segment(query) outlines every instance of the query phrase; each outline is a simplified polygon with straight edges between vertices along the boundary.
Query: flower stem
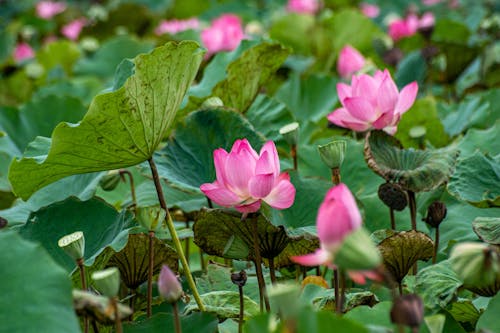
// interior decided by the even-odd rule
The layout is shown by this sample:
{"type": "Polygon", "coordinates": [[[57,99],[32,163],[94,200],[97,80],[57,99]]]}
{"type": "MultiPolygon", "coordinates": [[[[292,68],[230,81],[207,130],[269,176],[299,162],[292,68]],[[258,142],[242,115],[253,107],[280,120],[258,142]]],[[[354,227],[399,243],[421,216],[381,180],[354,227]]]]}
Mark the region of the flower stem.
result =
{"type": "Polygon", "coordinates": [[[115,325],[116,329],[115,332],[117,333],[121,333],[123,332],[121,320],[118,308],[117,296],[110,298],[110,301],[112,305],[114,311],[115,317],[115,325]]]}
{"type": "Polygon", "coordinates": [[[298,170],[298,165],[297,158],[298,160],[297,151],[297,146],[298,145],[295,144],[291,145],[291,154],[293,161],[293,170],[298,170]]]}
{"type": "Polygon", "coordinates": [[[149,234],[149,244],[148,248],[149,254],[148,269],[148,273],[147,296],[147,318],[151,317],[152,313],[152,290],[153,292],[152,284],[153,276],[154,254],[154,249],[153,245],[154,245],[155,232],[151,230],[150,230],[148,236],[149,234]]]}
{"type": "MultiPolygon", "coordinates": [[[[87,290],[86,277],[85,273],[84,258],[80,258],[76,260],[76,262],[79,268],[80,276],[81,280],[82,290],[86,291],[87,290]]],[[[89,329],[89,318],[85,315],[83,319],[84,325],[84,333],[88,333],[89,329]]]]}
{"type": "Polygon", "coordinates": [[[182,333],[180,320],[179,316],[179,312],[178,309],[177,302],[173,302],[172,305],[173,309],[174,321],[175,329],[175,333],[182,333]]]}
{"type": "Polygon", "coordinates": [[[339,274],[340,294],[340,313],[338,314],[342,314],[344,310],[345,297],[346,291],[346,278],[345,271],[339,270],[339,274]]]}
{"type": "Polygon", "coordinates": [[[334,185],[338,185],[341,181],[340,170],[340,168],[332,168],[331,170],[332,178],[332,182],[334,185]]]}
{"type": "Polygon", "coordinates": [[[176,250],[180,258],[184,271],[185,276],[200,311],[203,312],[205,311],[205,307],[202,301],[191,273],[190,269],[183,251],[182,246],[174,226],[173,221],[167,207],[156,166],[152,158],[148,160],[149,163],[157,193],[161,208],[163,208],[166,212],[167,227],[168,227],[171,236],[176,250]]]}
{"type": "Polygon", "coordinates": [[[436,228],[435,234],[434,249],[433,258],[432,262],[434,265],[437,261],[437,256],[439,244],[440,237],[439,228],[439,224],[436,228]]]}
{"type": "MultiPolygon", "coordinates": [[[[416,203],[415,192],[408,190],[408,197],[410,213],[412,228],[412,230],[417,231],[416,216],[416,203]]],[[[412,275],[416,275],[418,270],[418,266],[416,262],[414,263],[412,270],[412,275]]]]}
{"type": "MultiPolygon", "coordinates": [[[[258,219],[254,218],[251,222],[252,226],[253,239],[254,255],[254,262],[256,269],[256,273],[258,281],[260,297],[261,302],[260,303],[261,311],[263,310],[262,301],[263,300],[265,305],[266,311],[269,312],[270,310],[270,306],[266,291],[266,287],[265,282],[263,275],[262,268],[262,260],[260,252],[260,247],[258,233],[258,219]]],[[[246,214],[243,214],[242,220],[246,220],[246,214]]]]}
{"type": "Polygon", "coordinates": [[[334,290],[334,294],[336,305],[336,311],[338,315],[342,314],[341,297],[340,298],[339,285],[339,275],[338,270],[339,269],[335,268],[333,270],[333,280],[334,290]]]}
{"type": "Polygon", "coordinates": [[[129,181],[131,190],[131,194],[134,212],[136,212],[137,204],[135,189],[135,187],[132,173],[128,170],[124,169],[121,169],[120,168],[119,173],[123,180],[123,174],[124,176],[125,174],[129,177],[129,181]]]}
{"type": "Polygon", "coordinates": [[[238,333],[242,333],[242,329],[244,320],[244,301],[243,286],[238,285],[239,291],[239,303],[240,307],[239,316],[238,333]]]}
{"type": "Polygon", "coordinates": [[[271,281],[274,285],[277,281],[275,271],[275,267],[274,258],[269,258],[269,263],[270,275],[271,281]]]}

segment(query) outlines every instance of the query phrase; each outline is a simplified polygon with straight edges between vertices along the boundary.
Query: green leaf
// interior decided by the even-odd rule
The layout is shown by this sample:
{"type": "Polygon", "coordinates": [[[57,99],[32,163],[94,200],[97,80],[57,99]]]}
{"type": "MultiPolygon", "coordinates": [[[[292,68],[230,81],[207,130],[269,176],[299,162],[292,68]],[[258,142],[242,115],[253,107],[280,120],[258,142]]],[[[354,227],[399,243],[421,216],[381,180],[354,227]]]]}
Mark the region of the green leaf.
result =
{"type": "Polygon", "coordinates": [[[103,251],[105,247],[110,246],[116,251],[122,250],[127,241],[127,229],[133,226],[131,215],[125,212],[119,213],[111,206],[98,199],[93,199],[86,201],[81,201],[74,198],[70,198],[62,202],[56,203],[41,209],[31,215],[28,221],[19,231],[22,236],[29,240],[39,242],[60,266],[64,267],[68,271],[72,271],[77,264],[56,244],[60,238],[76,231],[83,231],[86,245],[84,257],[86,265],[91,265],[99,253],[103,251]]]}
{"type": "Polygon", "coordinates": [[[62,123],[57,126],[52,135],[52,144],[47,154],[34,157],[26,157],[12,162],[9,173],[9,177],[15,193],[24,199],[28,198],[38,189],[68,175],[120,168],[137,164],[150,158],[158,145],[167,133],[185,93],[195,75],[202,57],[202,51],[195,42],[182,42],[178,44],[171,43],[156,49],[150,54],[138,56],[135,60],[136,69],[134,75],[130,77],[122,88],[114,92],[98,95],[92,103],[88,112],[78,125],[62,123]]]}
{"type": "Polygon", "coordinates": [[[405,277],[409,270],[418,260],[422,260],[426,261],[432,257],[434,246],[432,239],[424,233],[411,230],[413,231],[407,231],[399,232],[394,235],[387,238],[378,245],[378,248],[383,258],[384,265],[394,278],[396,282],[401,283],[402,279],[405,277]]]}
{"type": "Polygon", "coordinates": [[[45,68],[45,72],[47,73],[56,67],[61,67],[68,76],[72,75],[74,65],[81,55],[81,52],[78,47],[74,42],[67,40],[61,40],[49,43],[36,54],[36,58],[39,63],[45,68]]]}
{"type": "MultiPolygon", "coordinates": [[[[216,314],[219,319],[234,318],[238,318],[240,309],[239,306],[239,292],[233,291],[214,291],[200,295],[202,301],[206,308],[206,312],[216,314]]],[[[245,318],[257,315],[260,311],[259,305],[255,301],[251,300],[248,296],[244,296],[244,314],[245,318]]],[[[184,313],[190,313],[199,309],[194,299],[184,308],[184,313]]]]}
{"type": "Polygon", "coordinates": [[[299,312],[298,318],[296,319],[297,329],[296,333],[319,333],[331,331],[332,328],[339,332],[360,333],[368,333],[368,331],[363,325],[358,322],[353,321],[349,319],[337,316],[332,311],[323,311],[315,312],[307,308],[299,312]]]}
{"type": "Polygon", "coordinates": [[[388,181],[397,182],[402,186],[407,189],[414,192],[429,191],[435,189],[448,180],[449,177],[454,168],[458,152],[456,148],[452,146],[440,149],[433,150],[429,149],[425,150],[401,149],[400,144],[396,139],[381,131],[372,131],[367,137],[367,141],[365,145],[365,158],[369,167],[382,177],[388,181]]]}
{"type": "Polygon", "coordinates": [[[479,96],[467,96],[464,100],[457,105],[441,105],[442,108],[446,109],[447,114],[443,120],[444,129],[451,137],[459,134],[466,129],[472,126],[477,120],[486,116],[490,107],[489,103],[479,96]]]}
{"type": "Polygon", "coordinates": [[[422,269],[417,273],[415,291],[421,296],[425,306],[430,309],[435,310],[440,308],[444,308],[457,297],[458,288],[462,285],[462,282],[451,267],[450,262],[446,260],[422,269]]]}
{"type": "Polygon", "coordinates": [[[71,284],[66,271],[56,264],[41,245],[27,241],[13,231],[0,232],[0,264],[2,271],[0,278],[0,320],[2,324],[2,329],[6,332],[51,332],[55,333],[80,332],[80,327],[72,306],[71,284]]]}
{"type": "Polygon", "coordinates": [[[466,44],[468,39],[470,35],[470,31],[466,25],[460,22],[448,19],[439,19],[434,28],[432,36],[432,40],[438,42],[444,41],[449,42],[455,42],[461,44],[466,44]]]}
{"type": "Polygon", "coordinates": [[[264,142],[264,138],[256,132],[250,123],[242,116],[236,112],[225,110],[202,110],[190,113],[178,127],[166,146],[155,158],[160,176],[178,187],[197,192],[201,184],[214,181],[216,176],[212,152],[220,147],[229,152],[236,139],[246,138],[257,152],[264,142]]]}
{"type": "MultiPolygon", "coordinates": [[[[174,318],[172,314],[162,313],[157,313],[150,318],[139,322],[123,323],[123,331],[126,333],[151,333],[170,332],[174,332],[174,318]]],[[[211,314],[204,312],[197,312],[189,315],[180,317],[182,332],[212,333],[216,331],[218,322],[216,317],[211,314]]]]}
{"type": "Polygon", "coordinates": [[[311,54],[311,41],[309,37],[314,25],[314,17],[311,15],[302,15],[294,13],[290,13],[279,18],[273,21],[273,23],[269,31],[270,37],[283,43],[283,44],[292,48],[295,54],[311,54]]]}
{"type": "Polygon", "coordinates": [[[392,302],[385,301],[379,303],[372,307],[364,306],[360,306],[355,308],[348,312],[344,316],[345,318],[372,325],[384,327],[388,327],[392,328],[393,326],[390,320],[390,311],[392,306],[392,302]]]}
{"type": "Polygon", "coordinates": [[[476,326],[477,321],[480,315],[480,313],[474,305],[471,300],[461,300],[452,303],[451,308],[447,310],[453,317],[457,322],[467,325],[472,328],[476,326]]]}
{"type": "Polygon", "coordinates": [[[498,315],[500,312],[500,293],[497,293],[490,301],[486,310],[480,317],[477,324],[476,329],[481,331],[481,329],[486,331],[488,330],[492,332],[500,332],[500,322],[498,319],[498,315]]]}
{"type": "Polygon", "coordinates": [[[395,81],[400,88],[416,80],[420,86],[422,86],[427,73],[427,65],[426,61],[422,55],[420,49],[409,54],[399,62],[395,76],[395,81]]]}
{"type": "Polygon", "coordinates": [[[294,120],[291,113],[287,108],[284,103],[280,102],[275,99],[262,94],[259,94],[247,111],[245,115],[255,128],[267,138],[274,141],[282,139],[282,137],[279,133],[279,129],[284,126],[293,122],[294,120]]]}
{"type": "Polygon", "coordinates": [[[475,154],[459,161],[455,172],[451,178],[447,188],[449,192],[460,200],[464,200],[475,206],[484,208],[487,207],[500,207],[500,161],[477,152],[475,154]]]}
{"type": "Polygon", "coordinates": [[[473,221],[472,226],[474,231],[482,241],[486,242],[490,244],[500,245],[500,217],[478,217],[473,221]]]}
{"type": "Polygon", "coordinates": [[[485,130],[473,129],[469,129],[463,138],[458,144],[458,148],[460,149],[461,159],[472,155],[475,151],[479,151],[485,155],[489,155],[497,159],[499,158],[500,154],[500,149],[498,149],[498,142],[500,142],[500,121],[497,121],[493,126],[485,130]]]}

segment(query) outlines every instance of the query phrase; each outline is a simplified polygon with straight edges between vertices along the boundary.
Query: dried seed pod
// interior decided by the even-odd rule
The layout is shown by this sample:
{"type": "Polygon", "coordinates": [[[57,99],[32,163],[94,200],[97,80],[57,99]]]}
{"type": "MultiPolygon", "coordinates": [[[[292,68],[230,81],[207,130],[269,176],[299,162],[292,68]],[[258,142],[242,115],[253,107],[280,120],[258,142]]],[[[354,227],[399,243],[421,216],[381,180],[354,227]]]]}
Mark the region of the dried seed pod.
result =
{"type": "Polygon", "coordinates": [[[392,209],[397,211],[401,211],[407,206],[408,202],[407,194],[405,190],[398,184],[394,183],[385,183],[381,184],[378,190],[378,195],[382,202],[392,209]]]}
{"type": "Polygon", "coordinates": [[[246,283],[247,279],[247,275],[245,271],[243,270],[242,270],[238,273],[232,273],[231,275],[231,279],[232,283],[239,286],[239,287],[243,287],[246,283]]]}
{"type": "Polygon", "coordinates": [[[446,205],[442,202],[438,201],[436,201],[429,205],[427,212],[427,216],[424,220],[426,223],[435,228],[437,228],[444,219],[446,217],[447,211],[446,205]]]}
{"type": "Polygon", "coordinates": [[[408,295],[403,295],[395,299],[390,313],[391,321],[396,324],[408,326],[412,328],[418,328],[421,324],[423,320],[424,314],[424,308],[422,299],[418,295],[414,294],[406,294],[408,295]]]}

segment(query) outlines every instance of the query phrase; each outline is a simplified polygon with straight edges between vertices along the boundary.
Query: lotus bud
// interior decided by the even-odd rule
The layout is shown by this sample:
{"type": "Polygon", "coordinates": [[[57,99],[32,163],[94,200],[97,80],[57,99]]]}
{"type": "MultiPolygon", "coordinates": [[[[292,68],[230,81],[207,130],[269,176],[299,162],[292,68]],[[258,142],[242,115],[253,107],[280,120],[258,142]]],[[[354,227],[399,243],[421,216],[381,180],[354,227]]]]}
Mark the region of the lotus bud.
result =
{"type": "Polygon", "coordinates": [[[343,241],[338,251],[335,255],[334,263],[340,268],[348,270],[369,270],[381,265],[382,259],[379,251],[364,228],[359,228],[347,236],[343,241]]]}
{"type": "Polygon", "coordinates": [[[283,137],[288,144],[292,146],[297,145],[298,140],[299,124],[298,122],[294,122],[289,124],[288,124],[280,128],[279,132],[283,137]]]}
{"type": "Polygon", "coordinates": [[[78,231],[71,234],[67,235],[63,237],[58,240],[58,246],[66,252],[72,259],[76,261],[84,257],[84,253],[85,243],[84,235],[82,231],[78,231]]]}
{"type": "Polygon", "coordinates": [[[418,328],[421,324],[423,320],[424,316],[424,308],[423,303],[421,299],[418,295],[414,294],[406,294],[408,295],[403,295],[394,300],[394,302],[390,312],[391,320],[394,324],[404,325],[413,328],[418,328]]]}
{"type": "Polygon", "coordinates": [[[106,296],[111,298],[117,296],[119,290],[120,284],[120,275],[119,271],[117,267],[111,267],[104,270],[94,272],[91,277],[94,282],[95,288],[102,294],[106,296]]]}
{"type": "Polygon", "coordinates": [[[180,299],[183,293],[181,285],[175,274],[171,271],[169,267],[163,264],[158,280],[158,290],[163,299],[170,303],[173,303],[180,299]]]}
{"type": "Polygon", "coordinates": [[[318,150],[321,158],[326,165],[331,169],[340,168],[343,162],[345,156],[346,148],[346,141],[342,140],[336,140],[324,145],[318,145],[318,150]]]}
{"type": "Polygon", "coordinates": [[[437,201],[436,201],[429,205],[427,212],[427,217],[423,220],[432,227],[435,228],[439,227],[440,224],[446,216],[447,212],[447,210],[446,206],[443,202],[437,201]]]}
{"type": "Polygon", "coordinates": [[[464,287],[468,289],[473,288],[486,288],[495,284],[500,277],[500,254],[497,248],[484,243],[467,242],[456,245],[451,252],[450,257],[452,268],[464,283],[464,287]]]}
{"type": "Polygon", "coordinates": [[[218,97],[214,96],[214,97],[207,98],[203,103],[202,102],[201,109],[216,109],[224,106],[224,104],[222,100],[218,97]]]}
{"type": "Polygon", "coordinates": [[[298,285],[290,283],[280,283],[272,285],[268,292],[269,299],[272,309],[282,315],[284,319],[292,319],[297,316],[300,311],[300,307],[298,301],[301,291],[301,289],[298,285]]]}
{"type": "Polygon", "coordinates": [[[100,179],[99,184],[104,191],[111,191],[115,189],[119,183],[121,179],[121,177],[118,170],[111,170],[105,175],[100,179]]]}
{"type": "Polygon", "coordinates": [[[393,183],[385,183],[379,186],[378,195],[381,201],[385,204],[392,209],[397,211],[401,211],[407,206],[408,202],[407,194],[399,184],[393,183]]]}
{"type": "Polygon", "coordinates": [[[245,271],[243,270],[242,270],[238,273],[232,273],[231,275],[231,279],[232,283],[239,286],[239,287],[243,287],[246,283],[247,279],[247,275],[245,271]]]}
{"type": "Polygon", "coordinates": [[[148,230],[156,230],[159,222],[164,220],[166,216],[166,211],[159,206],[148,206],[144,207],[140,207],[136,209],[136,218],[141,226],[142,226],[148,230]]]}

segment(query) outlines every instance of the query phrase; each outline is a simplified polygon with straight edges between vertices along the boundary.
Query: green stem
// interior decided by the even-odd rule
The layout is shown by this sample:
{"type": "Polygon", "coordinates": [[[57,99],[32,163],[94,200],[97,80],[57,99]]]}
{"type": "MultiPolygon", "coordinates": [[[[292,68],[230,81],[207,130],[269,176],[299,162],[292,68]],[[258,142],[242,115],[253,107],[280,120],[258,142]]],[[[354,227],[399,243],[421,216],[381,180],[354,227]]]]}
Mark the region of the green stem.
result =
{"type": "Polygon", "coordinates": [[[270,276],[272,284],[275,284],[277,281],[275,271],[275,267],[274,258],[269,258],[269,262],[270,276]]]}
{"type": "Polygon", "coordinates": [[[341,270],[339,270],[339,274],[340,294],[340,314],[342,314],[344,310],[344,307],[346,295],[346,278],[345,271],[341,270]]]}
{"type": "Polygon", "coordinates": [[[439,224],[436,228],[435,235],[434,250],[432,263],[435,264],[437,261],[437,256],[439,244],[440,237],[439,230],[439,224]]]}
{"type": "Polygon", "coordinates": [[[203,312],[205,311],[205,307],[202,301],[191,273],[190,269],[183,251],[182,245],[177,234],[173,221],[167,207],[156,166],[152,158],[148,160],[149,163],[157,193],[161,208],[163,208],[166,212],[167,227],[168,227],[175,248],[180,258],[184,271],[185,276],[200,311],[203,312]]]}
{"type": "MultiPolygon", "coordinates": [[[[86,291],[87,289],[86,277],[85,273],[84,258],[80,258],[76,261],[79,268],[80,276],[81,280],[82,290],[86,291]]],[[[84,325],[84,333],[88,333],[89,329],[89,318],[85,315],[83,319],[84,325]]]]}
{"type": "MultiPolygon", "coordinates": [[[[411,222],[412,226],[412,230],[417,231],[416,212],[416,203],[415,192],[408,190],[409,207],[410,211],[411,222]]],[[[418,266],[416,262],[414,263],[412,270],[412,275],[416,275],[418,270],[418,266]]]]}
{"type": "Polygon", "coordinates": [[[180,320],[179,316],[179,312],[178,309],[177,302],[173,302],[172,305],[173,309],[174,319],[175,333],[182,333],[180,320]]]}
{"type": "Polygon", "coordinates": [[[297,145],[291,145],[291,154],[293,161],[293,170],[297,171],[298,169],[298,162],[297,149],[297,145]]]}
{"type": "Polygon", "coordinates": [[[242,329],[244,320],[244,301],[243,286],[240,285],[238,286],[239,290],[239,301],[240,309],[239,316],[238,333],[242,333],[242,329]]]}
{"type": "MultiPolygon", "coordinates": [[[[260,252],[260,247],[258,233],[258,219],[256,218],[249,221],[252,225],[253,240],[254,254],[254,261],[256,269],[256,273],[258,281],[261,303],[261,312],[262,310],[262,299],[264,302],[267,313],[270,311],[270,306],[266,291],[266,287],[264,278],[262,270],[262,260],[260,252]]],[[[246,214],[243,214],[242,220],[246,220],[246,214]]]]}
{"type": "Polygon", "coordinates": [[[129,181],[131,190],[131,194],[134,212],[135,213],[136,213],[137,203],[135,189],[133,177],[132,173],[128,170],[124,169],[121,169],[120,171],[119,169],[119,173],[122,178],[125,173],[129,178],[129,181]]]}
{"type": "Polygon", "coordinates": [[[339,269],[335,268],[333,270],[333,278],[334,294],[336,305],[336,311],[338,315],[342,314],[342,310],[341,299],[339,289],[339,275],[338,270],[339,269]]]}
{"type": "Polygon", "coordinates": [[[123,332],[121,320],[119,313],[118,306],[117,298],[116,297],[112,297],[110,300],[112,304],[114,310],[115,318],[115,325],[116,329],[115,332],[117,333],[121,333],[123,332]]]}
{"type": "Polygon", "coordinates": [[[154,242],[155,232],[151,230],[150,230],[148,236],[149,234],[149,238],[148,243],[149,241],[148,249],[149,256],[148,267],[148,273],[147,296],[147,318],[151,317],[152,313],[152,292],[153,290],[152,285],[153,277],[154,255],[154,242]]]}

